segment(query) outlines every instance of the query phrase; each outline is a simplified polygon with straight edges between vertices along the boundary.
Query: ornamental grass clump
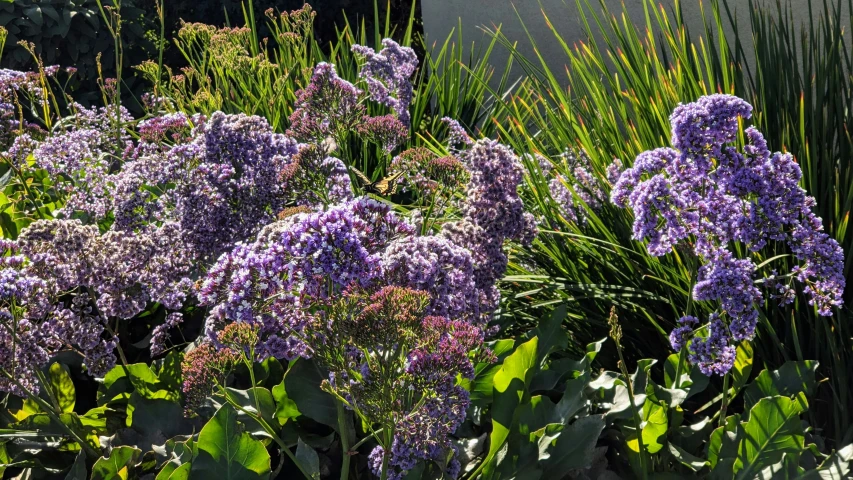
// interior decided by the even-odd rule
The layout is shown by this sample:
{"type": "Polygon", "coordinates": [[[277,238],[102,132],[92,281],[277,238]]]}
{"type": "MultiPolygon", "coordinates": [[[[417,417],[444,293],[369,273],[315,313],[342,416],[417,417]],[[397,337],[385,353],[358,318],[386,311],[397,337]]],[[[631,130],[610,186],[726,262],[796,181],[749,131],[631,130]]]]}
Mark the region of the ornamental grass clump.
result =
{"type": "Polygon", "coordinates": [[[641,153],[632,166],[622,173],[611,192],[611,200],[618,206],[634,211],[633,238],[646,241],[649,253],[656,256],[665,255],[677,247],[689,248],[702,261],[692,292],[693,300],[717,302],[718,308],[704,324],[694,316],[684,316],[670,336],[672,347],[677,350],[688,347],[689,357],[705,373],[723,375],[733,367],[736,342],[753,339],[759,314],[756,305],[763,300],[763,293],[757,285],[757,266],[749,256],[739,257],[739,253],[757,252],[772,242],[784,242],[799,263],[789,274],[769,277],[763,282],[782,303],[794,301],[790,292],[796,280],[820,316],[832,315],[834,307],[840,306],[846,281],[843,274],[844,255],[838,243],[823,231],[822,220],[812,212],[815,202],[798,184],[803,174],[791,154],[770,152],[761,133],[751,126],[745,130],[746,144],[740,152],[736,147],[740,119],[748,119],[753,111],[749,104],[735,96],[718,94],[703,97],[693,103],[678,106],[670,117],[673,148],[661,148],[641,153]]]}

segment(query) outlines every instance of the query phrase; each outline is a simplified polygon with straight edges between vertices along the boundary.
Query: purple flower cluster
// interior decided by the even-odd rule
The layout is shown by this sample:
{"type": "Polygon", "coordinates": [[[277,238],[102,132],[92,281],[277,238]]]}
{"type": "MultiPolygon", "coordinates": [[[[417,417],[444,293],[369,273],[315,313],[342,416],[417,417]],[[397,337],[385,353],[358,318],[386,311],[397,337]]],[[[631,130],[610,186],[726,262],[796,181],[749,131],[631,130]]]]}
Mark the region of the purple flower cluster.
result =
{"type": "Polygon", "coordinates": [[[608,181],[611,185],[615,185],[618,181],[621,175],[624,170],[624,165],[620,159],[616,158],[611,163],[606,169],[606,177],[608,181]]]}
{"type": "Polygon", "coordinates": [[[325,149],[321,145],[311,144],[300,145],[299,153],[280,171],[280,178],[285,187],[289,200],[297,205],[320,209],[332,205],[343,203],[353,199],[352,187],[349,172],[345,164],[338,158],[327,156],[325,149]]]}
{"type": "Polygon", "coordinates": [[[145,233],[111,231],[101,235],[96,227],[83,225],[79,220],[57,220],[53,221],[37,221],[22,231],[18,241],[20,251],[30,259],[30,268],[48,283],[49,289],[59,295],[82,286],[97,293],[96,305],[103,316],[127,319],[137,316],[150,302],[158,302],[171,309],[177,309],[182,306],[190,286],[188,275],[192,267],[189,256],[182,249],[177,226],[171,223],[145,233]]]}
{"type": "MultiPolygon", "coordinates": [[[[843,274],[844,256],[839,244],[823,231],[821,219],[812,212],[814,201],[799,185],[801,170],[790,154],[771,154],[761,133],[752,126],[745,131],[749,144],[740,152],[733,146],[738,132],[738,118],[750,118],[752,107],[741,99],[728,95],[710,95],[689,104],[678,106],[671,115],[673,148],[662,148],[641,153],[631,167],[622,172],[611,193],[611,200],[618,206],[631,208],[635,216],[633,231],[635,240],[648,240],[648,251],[653,255],[663,255],[690,238],[693,250],[705,263],[700,269],[693,299],[718,302],[720,309],[708,326],[708,337],[694,339],[690,345],[691,357],[707,373],[723,374],[731,367],[732,343],[753,338],[758,314],[755,304],[763,300],[762,292],[754,285],[756,267],[751,259],[737,259],[727,245],[738,241],[752,252],[760,251],[769,241],[786,242],[801,263],[792,273],[803,285],[810,304],[815,305],[820,315],[832,315],[832,307],[841,305],[845,279],[843,274]]],[[[690,329],[697,321],[682,322],[671,337],[673,349],[683,349],[690,329]]],[[[787,303],[791,300],[790,288],[768,281],[787,303]]]]}
{"type": "MultiPolygon", "coordinates": [[[[502,250],[505,239],[523,239],[529,227],[517,190],[522,175],[518,159],[504,146],[486,141],[476,144],[464,157],[471,174],[461,221],[445,224],[442,234],[418,236],[412,226],[398,218],[386,204],[365,198],[317,205],[282,211],[281,219],[264,227],[252,244],[238,244],[209,270],[197,294],[202,304],[211,307],[206,329],[210,346],[233,351],[233,346],[221,344],[221,333],[228,325],[241,324],[256,327],[258,343],[253,348],[257,359],[315,357],[331,370],[330,387],[370,421],[394,428],[395,438],[372,456],[380,469],[386,454],[391,478],[398,478],[420,461],[436,462],[452,476],[459,472],[449,437],[464,418],[469,396],[456,382],[459,375],[469,378],[474,374],[470,352],[482,346],[484,333],[481,327],[497,306],[499,294],[495,284],[504,275],[507,259],[502,250]],[[387,352],[400,352],[398,358],[387,352]]],[[[321,145],[305,145],[281,175],[289,187],[320,182],[309,175],[322,171],[319,160],[330,161],[321,145]]]]}
{"type": "Polygon", "coordinates": [[[703,373],[710,376],[715,374],[721,376],[729,372],[733,365],[736,355],[736,349],[731,343],[729,329],[717,313],[712,313],[709,319],[708,333],[707,337],[694,337],[689,348],[689,360],[698,366],[703,373]]]}
{"type": "Polygon", "coordinates": [[[197,149],[197,156],[188,158],[192,163],[187,166],[180,185],[168,196],[175,204],[173,216],[182,228],[185,241],[195,249],[199,257],[217,255],[235,243],[249,238],[256,233],[262,225],[272,220],[275,214],[285,206],[286,192],[278,180],[278,174],[297,152],[297,145],[294,140],[273,132],[267,121],[257,116],[231,115],[216,112],[194,132],[193,146],[197,149]]]}
{"type": "Polygon", "coordinates": [[[361,123],[366,111],[365,107],[358,102],[362,92],[349,82],[339,77],[333,64],[321,63],[315,66],[312,78],[308,86],[296,93],[296,108],[289,118],[291,124],[287,134],[299,140],[319,142],[330,136],[339,137],[345,132],[352,130],[361,123]]]}
{"type": "Polygon", "coordinates": [[[463,217],[460,221],[444,224],[442,234],[452,242],[471,251],[474,259],[476,287],[480,290],[482,312],[487,316],[497,307],[500,297],[496,284],[504,275],[508,261],[502,247],[506,240],[515,240],[529,244],[536,235],[535,219],[526,211],[517,190],[522,178],[522,169],[519,159],[506,147],[493,140],[480,140],[464,153],[462,160],[471,175],[463,207],[463,217]]]}
{"type": "Polygon", "coordinates": [[[448,143],[451,148],[458,146],[467,147],[473,145],[473,139],[468,134],[465,128],[456,120],[448,117],[445,117],[441,119],[448,127],[448,143]]]}
{"type": "Polygon", "coordinates": [[[111,160],[101,148],[106,138],[102,131],[92,128],[83,128],[48,137],[35,148],[32,153],[37,166],[46,170],[52,177],[67,180],[57,186],[68,196],[64,211],[82,211],[98,218],[104,218],[109,208],[107,178],[111,165],[111,160]]]}
{"type": "Polygon", "coordinates": [[[577,154],[568,150],[561,156],[560,170],[567,173],[561,174],[555,168],[551,168],[550,163],[546,168],[554,175],[549,184],[551,195],[559,207],[564,217],[574,223],[586,223],[586,211],[584,206],[576,204],[576,198],[593,210],[599,210],[605,199],[604,193],[598,181],[590,171],[590,162],[586,153],[582,150],[577,154]]]}
{"type": "Polygon", "coordinates": [[[390,243],[382,256],[381,265],[387,284],[403,286],[428,292],[431,297],[431,302],[425,313],[457,319],[479,320],[481,315],[480,294],[474,280],[474,261],[470,252],[441,236],[419,236],[403,238],[390,243]]]}
{"type": "Polygon", "coordinates": [[[210,343],[203,343],[186,354],[182,363],[183,384],[182,389],[185,399],[185,413],[189,416],[194,415],[197,410],[211,394],[216,386],[224,383],[225,377],[232,367],[238,360],[238,355],[230,349],[225,348],[217,349],[210,343]]]}
{"type": "Polygon", "coordinates": [[[304,328],[305,316],[300,310],[300,298],[320,299],[353,285],[369,287],[382,278],[381,257],[388,244],[396,238],[413,234],[412,228],[395,216],[387,205],[368,199],[358,199],[317,213],[293,215],[266,227],[254,244],[236,246],[231,252],[224,254],[210,270],[198,293],[201,303],[212,307],[210,324],[228,320],[260,325],[260,338],[272,356],[290,358],[307,353],[305,347],[295,336],[304,328]]]}
{"type": "Polygon", "coordinates": [[[359,76],[367,82],[369,92],[373,100],[392,108],[401,122],[407,127],[410,125],[410,115],[408,110],[413,98],[413,89],[411,78],[418,66],[417,56],[411,48],[401,46],[392,40],[387,38],[382,41],[383,49],[378,53],[369,47],[358,45],[353,45],[352,50],[366,59],[366,63],[362,66],[359,76]]]}
{"type": "Polygon", "coordinates": [[[36,394],[40,390],[35,372],[46,365],[52,356],[64,349],[71,349],[80,353],[84,358],[84,363],[92,375],[103,376],[115,363],[114,350],[117,338],[105,335],[106,317],[95,309],[88,294],[84,291],[69,295],[53,290],[50,279],[44,277],[36,262],[46,259],[47,254],[34,254],[29,258],[21,253],[21,246],[16,242],[3,240],[0,247],[9,254],[0,259],[0,328],[3,332],[0,336],[0,368],[4,373],[0,380],[0,390],[24,397],[29,393],[36,394]]]}
{"type": "Polygon", "coordinates": [[[159,325],[153,329],[150,344],[150,351],[152,356],[158,356],[166,351],[166,344],[169,339],[169,330],[177,327],[183,323],[183,314],[179,312],[172,312],[167,315],[163,324],[159,325]]]}
{"type": "Polygon", "coordinates": [[[408,128],[402,121],[392,115],[386,115],[375,117],[365,117],[363,122],[357,128],[358,133],[375,143],[382,145],[385,152],[390,154],[395,148],[403,143],[407,140],[409,135],[408,128]]]}
{"type": "Polygon", "coordinates": [[[41,80],[37,72],[24,72],[7,69],[0,69],[0,148],[5,149],[11,146],[18,135],[25,132],[35,133],[41,130],[35,125],[25,121],[21,124],[18,106],[23,103],[21,96],[29,95],[41,102],[45,101],[42,89],[41,80]]]}

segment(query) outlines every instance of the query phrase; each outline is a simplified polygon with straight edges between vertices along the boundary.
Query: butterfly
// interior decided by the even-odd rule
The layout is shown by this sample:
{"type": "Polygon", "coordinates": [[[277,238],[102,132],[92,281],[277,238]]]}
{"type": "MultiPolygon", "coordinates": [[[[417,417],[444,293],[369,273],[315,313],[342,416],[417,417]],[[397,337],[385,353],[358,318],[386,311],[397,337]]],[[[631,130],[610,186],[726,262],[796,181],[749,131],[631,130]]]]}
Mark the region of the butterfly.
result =
{"type": "Polygon", "coordinates": [[[363,190],[367,193],[372,193],[377,195],[386,196],[395,194],[397,192],[398,186],[397,180],[403,175],[403,172],[398,172],[388,176],[380,180],[373,182],[363,173],[354,167],[351,167],[359,181],[363,190]]]}

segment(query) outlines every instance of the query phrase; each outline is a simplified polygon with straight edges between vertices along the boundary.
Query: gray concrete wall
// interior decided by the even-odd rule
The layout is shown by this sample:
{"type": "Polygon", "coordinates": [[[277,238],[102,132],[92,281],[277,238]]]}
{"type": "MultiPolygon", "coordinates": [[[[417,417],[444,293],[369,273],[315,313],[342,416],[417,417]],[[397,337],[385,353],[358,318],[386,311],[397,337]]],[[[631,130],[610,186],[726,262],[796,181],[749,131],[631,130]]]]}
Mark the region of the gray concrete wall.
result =
{"type": "MultiPolygon", "coordinates": [[[[575,0],[422,0],[422,9],[426,36],[429,44],[443,41],[457,26],[461,20],[464,41],[467,47],[471,42],[486,43],[492,38],[482,32],[484,26],[493,29],[499,25],[508,38],[517,42],[521,51],[532,56],[533,51],[519,17],[535,40],[540,52],[553,70],[563,72],[565,64],[565,54],[544,19],[543,12],[547,15],[554,27],[569,45],[586,38],[575,0]]],[[[681,4],[685,19],[694,40],[704,31],[701,5],[704,4],[706,16],[711,19],[710,1],[682,0],[681,4]]],[[[750,26],[747,0],[728,0],[742,37],[747,40],[746,50],[748,63],[752,64],[750,26]]],[[[612,12],[621,12],[621,3],[625,3],[630,19],[638,26],[644,25],[643,0],[604,0],[612,12]]],[[[822,9],[823,0],[781,0],[792,7],[796,19],[807,20],[810,1],[816,10],[822,9]]],[[[505,49],[498,48],[490,60],[491,65],[504,66],[509,55],[505,49]]],[[[841,3],[844,16],[842,23],[849,27],[849,14],[846,10],[847,2],[843,0],[828,0],[835,4],[841,3]]],[[[601,10],[598,0],[589,0],[595,12],[600,14],[601,10]]],[[[655,4],[663,3],[669,9],[674,0],[655,0],[655,4]]],[[[762,3],[775,10],[775,0],[761,0],[762,3]]],[[[732,39],[732,29],[728,28],[727,38],[732,39]]],[[[514,73],[521,73],[517,68],[514,73]]]]}

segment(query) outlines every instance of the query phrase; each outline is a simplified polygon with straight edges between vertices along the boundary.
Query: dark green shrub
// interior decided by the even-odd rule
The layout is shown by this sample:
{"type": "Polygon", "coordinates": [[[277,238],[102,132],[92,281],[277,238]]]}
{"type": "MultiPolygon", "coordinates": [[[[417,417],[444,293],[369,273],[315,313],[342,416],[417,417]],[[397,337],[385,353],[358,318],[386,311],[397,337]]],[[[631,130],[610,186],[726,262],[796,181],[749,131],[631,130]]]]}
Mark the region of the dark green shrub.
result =
{"type": "MultiPolygon", "coordinates": [[[[0,25],[8,30],[8,37],[2,58],[2,66],[18,70],[31,70],[34,66],[34,58],[18,41],[30,42],[46,65],[72,66],[78,69],[71,88],[90,93],[97,91],[98,65],[98,54],[101,54],[101,62],[105,76],[110,76],[115,71],[114,40],[107,28],[96,0],[49,0],[36,2],[32,0],[15,0],[8,3],[0,3],[0,25]]],[[[138,63],[154,54],[157,37],[154,28],[154,2],[143,0],[122,0],[121,5],[122,26],[121,31],[122,43],[125,47],[124,58],[125,66],[138,63]]],[[[114,2],[107,0],[102,2],[103,6],[109,8],[114,2]]]]}

